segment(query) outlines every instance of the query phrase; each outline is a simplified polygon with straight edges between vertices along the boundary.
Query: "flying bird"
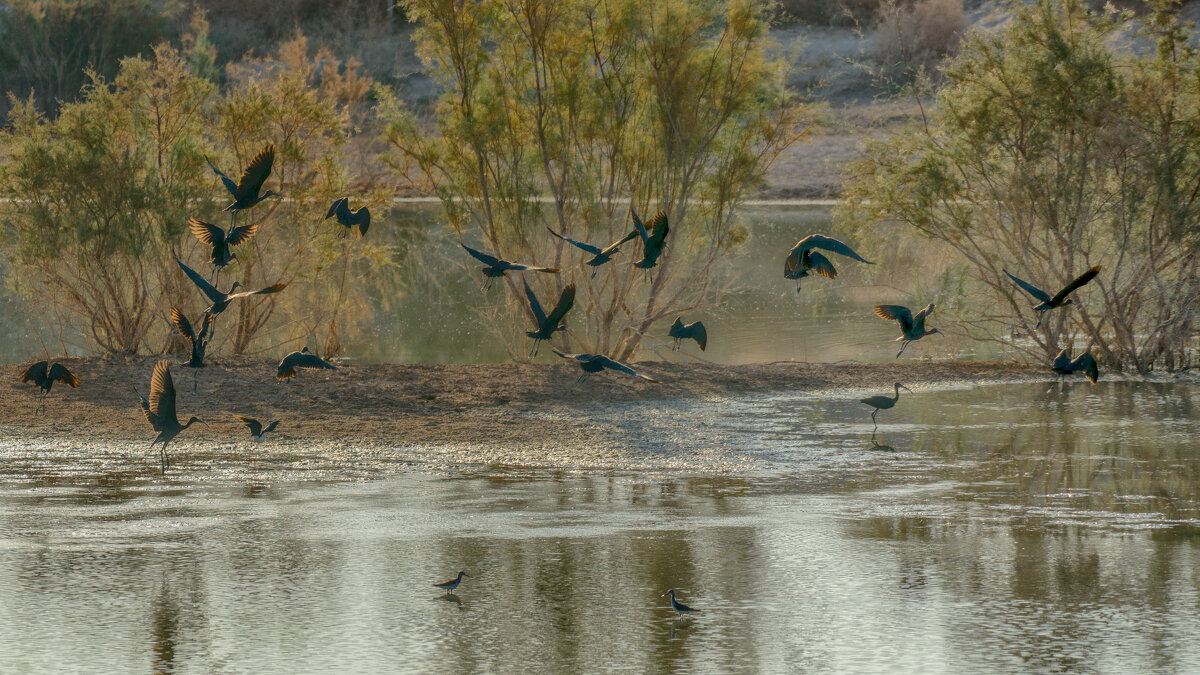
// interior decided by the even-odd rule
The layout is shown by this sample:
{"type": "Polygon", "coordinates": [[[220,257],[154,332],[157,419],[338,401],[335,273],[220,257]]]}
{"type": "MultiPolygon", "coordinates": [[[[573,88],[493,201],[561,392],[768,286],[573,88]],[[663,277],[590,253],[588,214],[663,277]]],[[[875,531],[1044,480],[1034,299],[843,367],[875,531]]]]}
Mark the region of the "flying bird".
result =
{"type": "Polygon", "coordinates": [[[876,409],[872,413],[871,417],[877,431],[878,425],[876,419],[877,413],[883,409],[891,409],[897,403],[899,396],[899,390],[902,388],[910,392],[912,391],[897,381],[894,386],[895,388],[895,393],[893,397],[888,397],[885,395],[879,395],[860,400],[861,402],[876,409]]]}
{"type": "Polygon", "coordinates": [[[528,331],[527,335],[533,339],[534,343],[530,353],[531,358],[537,354],[540,341],[551,339],[554,332],[566,329],[560,325],[564,317],[574,305],[576,289],[574,284],[569,284],[563,289],[553,310],[547,315],[528,283],[523,281],[526,294],[533,314],[538,326],[535,331],[528,331]]]}
{"type": "Polygon", "coordinates": [[[199,241],[212,247],[210,261],[217,270],[218,274],[235,256],[230,249],[247,241],[256,234],[258,225],[254,224],[237,227],[232,227],[227,231],[216,225],[191,217],[188,222],[190,231],[199,241]]]}
{"type": "Polygon", "coordinates": [[[621,372],[653,382],[658,381],[633,369],[626,365],[603,355],[587,354],[568,354],[553,348],[553,351],[561,357],[578,361],[585,374],[580,376],[579,381],[583,381],[589,374],[600,372],[606,368],[621,372]]]}
{"type": "Polygon", "coordinates": [[[21,377],[22,383],[31,382],[37,385],[41,390],[41,396],[39,400],[39,404],[35,409],[35,416],[45,412],[45,400],[55,381],[60,381],[72,388],[77,388],[80,383],[79,379],[60,363],[50,365],[48,361],[43,360],[35,363],[25,370],[21,377]]]}
{"type": "Polygon", "coordinates": [[[1099,265],[1091,268],[1065,286],[1053,296],[1041,289],[1003,270],[1008,277],[1040,303],[1032,307],[1038,314],[1038,319],[1034,330],[1039,329],[1046,312],[1052,309],[1073,304],[1073,300],[1068,297],[1074,291],[1090,282],[1099,274],[1101,267],[1099,265]]]}
{"type": "Polygon", "coordinates": [[[368,207],[364,206],[354,211],[349,210],[348,197],[342,197],[332,203],[324,219],[336,216],[336,222],[345,227],[347,233],[357,226],[359,237],[364,236],[370,226],[371,216],[368,207]]]}
{"type": "Polygon", "coordinates": [[[293,352],[285,356],[277,366],[277,380],[290,380],[298,374],[298,369],[336,369],[336,366],[309,352],[307,346],[301,350],[293,352]]]}
{"type": "Polygon", "coordinates": [[[222,293],[200,275],[185,264],[180,259],[176,258],[178,264],[195,285],[211,300],[212,304],[205,311],[211,314],[214,318],[228,307],[233,300],[250,296],[276,293],[286,288],[287,284],[283,283],[277,283],[259,290],[234,293],[237,288],[241,287],[240,282],[235,281],[231,287],[229,293],[222,293]]]}
{"type": "MultiPolygon", "coordinates": [[[[1071,359],[1068,351],[1064,349],[1058,353],[1051,366],[1056,375],[1056,381],[1061,387],[1065,377],[1081,371],[1088,380],[1094,385],[1098,380],[1099,376],[1097,362],[1093,355],[1089,352],[1085,352],[1075,359],[1071,359]]],[[[1049,393],[1053,390],[1054,382],[1046,392],[1049,393]]]]}
{"type": "Polygon", "coordinates": [[[248,417],[240,415],[234,415],[234,417],[242,422],[249,430],[253,439],[257,442],[262,442],[266,434],[274,430],[277,426],[279,422],[278,420],[272,422],[264,428],[258,420],[248,417]]]}
{"type": "Polygon", "coordinates": [[[683,324],[680,318],[677,318],[672,326],[670,327],[668,336],[674,339],[673,351],[679,349],[683,339],[694,339],[697,343],[702,351],[706,350],[707,336],[706,328],[703,323],[699,321],[689,324],[683,324]]]}
{"type": "MultiPolygon", "coordinates": [[[[180,335],[189,341],[191,348],[191,355],[189,360],[181,366],[196,369],[205,367],[204,358],[207,346],[211,336],[211,331],[214,319],[211,313],[205,312],[201,320],[201,329],[199,333],[196,332],[190,322],[177,307],[172,307],[170,315],[172,322],[180,335]]],[[[196,391],[198,371],[194,370],[194,391],[196,391]]]]}
{"type": "Polygon", "coordinates": [[[672,588],[667,590],[658,597],[664,597],[669,596],[672,609],[677,612],[677,617],[682,618],[684,614],[690,614],[699,612],[700,610],[691,607],[680,602],[676,599],[676,590],[672,588]]]}
{"type": "Polygon", "coordinates": [[[625,243],[639,236],[638,230],[633,230],[621,239],[602,249],[602,248],[580,241],[565,236],[548,227],[551,234],[592,255],[591,259],[585,262],[586,265],[594,267],[590,277],[594,278],[600,266],[610,261],[613,256],[619,253],[619,247],[625,243]]]}
{"type": "Polygon", "coordinates": [[[894,320],[899,324],[902,334],[896,341],[902,341],[902,346],[896,357],[900,356],[909,343],[932,334],[940,334],[939,329],[926,330],[924,326],[926,318],[932,313],[934,306],[932,302],[914,316],[907,307],[893,305],[878,305],[874,307],[875,314],[884,320],[894,320]]]}
{"type": "Polygon", "coordinates": [[[237,212],[251,208],[267,198],[280,195],[272,190],[260,193],[261,189],[271,172],[275,154],[274,145],[268,145],[255,156],[246,168],[239,181],[236,183],[220,170],[206,156],[206,160],[211,168],[220,178],[224,186],[235,200],[223,210],[232,212],[236,216],[237,212]]]}
{"type": "Polygon", "coordinates": [[[839,254],[867,264],[875,264],[862,257],[846,244],[836,239],[818,234],[812,234],[802,239],[790,250],[785,262],[784,278],[798,280],[797,292],[801,290],[800,281],[814,272],[829,279],[835,279],[838,273],[830,260],[814,249],[820,249],[839,254]]]}
{"type": "Polygon", "coordinates": [[[150,447],[161,441],[160,456],[162,475],[170,465],[167,449],[167,444],[181,432],[196,422],[204,423],[202,419],[192,416],[186,424],[180,424],[176,410],[176,393],[169,368],[169,363],[165,360],[160,360],[155,365],[152,375],[149,397],[143,397],[136,389],[144,415],[158,434],[150,447]]]}
{"type": "Polygon", "coordinates": [[[668,219],[665,211],[661,210],[651,219],[648,225],[642,222],[635,210],[631,206],[631,213],[635,228],[643,240],[643,257],[633,265],[648,270],[656,266],[658,259],[664,251],[666,237],[669,231],[668,219]]]}
{"type": "Polygon", "coordinates": [[[433,584],[433,586],[444,590],[448,593],[452,593],[461,583],[462,579],[465,577],[470,577],[464,572],[460,571],[455,579],[433,584]]]}
{"type": "Polygon", "coordinates": [[[554,268],[531,266],[503,260],[469,247],[459,243],[471,256],[488,266],[481,269],[488,279],[485,290],[490,287],[494,279],[503,276],[508,271],[530,271],[546,273],[558,273],[560,269],[554,268]]]}

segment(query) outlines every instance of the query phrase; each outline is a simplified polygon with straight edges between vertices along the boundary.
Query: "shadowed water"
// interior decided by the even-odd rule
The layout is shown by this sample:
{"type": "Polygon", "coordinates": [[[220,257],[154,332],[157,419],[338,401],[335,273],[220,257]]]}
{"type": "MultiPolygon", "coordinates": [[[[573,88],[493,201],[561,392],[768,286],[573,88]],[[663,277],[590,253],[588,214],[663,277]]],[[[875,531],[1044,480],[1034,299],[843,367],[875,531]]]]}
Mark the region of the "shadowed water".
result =
{"type": "Polygon", "coordinates": [[[343,460],[347,475],[375,480],[336,480],[327,465],[308,480],[272,481],[275,466],[235,469],[233,457],[217,457],[207,469],[162,482],[146,475],[40,469],[0,475],[0,672],[351,672],[592,672],[602,670],[637,672],[1194,672],[1200,669],[1200,580],[1196,526],[1200,519],[1200,421],[1192,401],[1196,384],[1115,383],[1046,392],[1045,382],[904,394],[896,409],[881,412],[875,440],[865,405],[792,396],[680,403],[671,410],[597,410],[593,422],[628,424],[622,438],[668,455],[721,447],[748,462],[740,474],[475,466],[450,471],[343,460]],[[680,625],[659,594],[670,586],[701,613],[680,625]],[[431,586],[462,569],[471,575],[451,598],[431,586]]]}

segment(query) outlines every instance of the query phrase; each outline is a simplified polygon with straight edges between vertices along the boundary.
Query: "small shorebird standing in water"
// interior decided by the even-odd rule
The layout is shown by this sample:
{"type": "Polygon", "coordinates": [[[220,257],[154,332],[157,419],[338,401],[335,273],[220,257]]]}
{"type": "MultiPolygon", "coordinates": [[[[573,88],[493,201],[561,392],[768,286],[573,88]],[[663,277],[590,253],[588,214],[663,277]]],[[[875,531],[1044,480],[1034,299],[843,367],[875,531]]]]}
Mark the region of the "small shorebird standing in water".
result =
{"type": "Polygon", "coordinates": [[[470,576],[460,570],[456,578],[439,583],[433,584],[436,587],[444,590],[450,595],[460,584],[463,578],[470,576]]]}
{"type": "Polygon", "coordinates": [[[679,602],[676,598],[676,589],[673,588],[669,589],[659,596],[661,598],[669,595],[672,609],[677,612],[677,614],[681,619],[685,614],[689,614],[701,611],[679,602]]]}

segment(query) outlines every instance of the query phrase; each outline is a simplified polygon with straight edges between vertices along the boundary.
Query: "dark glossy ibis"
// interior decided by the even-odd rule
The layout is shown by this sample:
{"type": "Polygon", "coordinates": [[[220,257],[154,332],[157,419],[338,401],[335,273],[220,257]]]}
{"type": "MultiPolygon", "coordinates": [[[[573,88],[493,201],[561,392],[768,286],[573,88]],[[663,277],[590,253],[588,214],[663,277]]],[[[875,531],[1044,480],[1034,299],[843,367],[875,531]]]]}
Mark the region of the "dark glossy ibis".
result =
{"type": "Polygon", "coordinates": [[[81,381],[64,366],[57,362],[52,365],[47,361],[43,360],[35,363],[25,370],[21,377],[21,382],[32,382],[40,388],[41,394],[38,405],[35,409],[35,416],[45,411],[45,401],[55,381],[59,381],[72,388],[77,388],[81,381]]]}
{"type": "Polygon", "coordinates": [[[229,293],[222,293],[200,275],[177,258],[176,259],[178,264],[195,285],[209,298],[212,303],[205,311],[211,314],[214,318],[226,309],[233,300],[250,296],[276,293],[286,288],[287,284],[279,283],[254,291],[245,291],[238,293],[233,292],[241,286],[240,282],[233,282],[229,293]]]}
{"type": "Polygon", "coordinates": [[[875,264],[858,255],[851,247],[837,239],[814,233],[802,239],[790,250],[785,262],[785,278],[798,280],[797,292],[801,290],[800,281],[814,272],[829,279],[834,279],[838,276],[836,269],[829,259],[814,249],[820,249],[839,254],[867,264],[875,264]]]}
{"type": "Polygon", "coordinates": [[[677,318],[670,328],[668,336],[674,339],[672,350],[676,350],[680,348],[681,342],[685,339],[691,339],[695,340],[702,351],[706,350],[707,338],[707,334],[706,329],[703,323],[699,321],[689,324],[683,324],[680,318],[677,318]]]}
{"type": "Polygon", "coordinates": [[[364,236],[369,228],[371,220],[371,215],[368,207],[364,206],[354,211],[349,210],[348,197],[342,197],[331,204],[325,219],[336,216],[336,222],[345,227],[347,233],[357,226],[359,237],[364,236]]]}
{"type": "MultiPolygon", "coordinates": [[[[204,313],[201,320],[201,330],[197,334],[188,318],[176,307],[172,307],[170,315],[172,322],[180,335],[190,342],[191,350],[190,359],[181,366],[196,369],[205,367],[204,359],[207,347],[210,340],[213,321],[213,315],[208,312],[204,313]]],[[[194,371],[194,391],[196,391],[198,371],[194,371]]]]}
{"type": "Polygon", "coordinates": [[[214,265],[218,274],[235,256],[230,249],[247,241],[256,234],[258,225],[254,224],[237,227],[232,227],[227,231],[220,227],[193,217],[188,220],[190,232],[201,242],[211,246],[210,262],[214,265]]]}
{"type": "Polygon", "coordinates": [[[298,369],[336,369],[336,366],[309,352],[305,346],[302,350],[293,352],[285,356],[277,366],[277,379],[289,381],[298,375],[298,369]]]}
{"type": "Polygon", "coordinates": [[[165,360],[160,360],[155,364],[152,375],[149,397],[145,397],[135,390],[139,397],[144,415],[158,434],[150,447],[161,441],[160,456],[161,469],[163,476],[170,463],[167,448],[169,442],[181,432],[196,422],[205,423],[202,419],[192,416],[186,424],[180,424],[176,410],[176,393],[169,368],[169,363],[165,360]]]}
{"type": "Polygon", "coordinates": [[[461,246],[473,257],[487,265],[482,270],[488,280],[484,290],[490,287],[494,279],[504,276],[507,271],[529,271],[547,273],[559,273],[559,268],[540,267],[510,262],[482,252],[460,243],[461,246]]]}
{"type": "Polygon", "coordinates": [[[638,230],[633,230],[621,239],[604,248],[598,247],[563,235],[547,227],[551,234],[594,256],[584,263],[593,268],[590,277],[594,278],[600,266],[610,261],[619,251],[621,245],[639,236],[638,230]]]}
{"type": "Polygon", "coordinates": [[[896,341],[902,341],[902,345],[896,357],[900,356],[909,343],[929,335],[940,334],[938,329],[925,330],[925,319],[932,313],[935,305],[931,303],[914,316],[907,307],[892,305],[878,305],[874,307],[874,311],[877,316],[886,320],[894,320],[899,324],[902,334],[896,341]]]}
{"type": "Polygon", "coordinates": [[[247,166],[240,179],[236,183],[220,170],[206,157],[210,167],[220,178],[224,186],[235,200],[223,209],[236,215],[239,211],[251,208],[267,198],[280,195],[273,190],[261,191],[262,187],[272,171],[275,154],[274,145],[268,145],[255,156],[247,166]]]}
{"type": "Polygon", "coordinates": [[[256,419],[240,415],[234,415],[234,417],[243,423],[249,430],[253,439],[257,442],[262,442],[266,434],[274,430],[280,422],[277,420],[272,422],[264,428],[260,422],[256,419]]]}
{"type": "MultiPolygon", "coordinates": [[[[1056,375],[1056,381],[1060,386],[1060,391],[1065,377],[1081,371],[1088,380],[1094,385],[1098,380],[1099,376],[1097,361],[1090,352],[1084,352],[1078,357],[1072,360],[1068,351],[1065,349],[1060,351],[1051,364],[1051,368],[1056,375]]],[[[1046,392],[1049,393],[1054,389],[1054,382],[1046,392]]]]}
{"type": "Polygon", "coordinates": [[[653,382],[658,381],[635,370],[627,365],[603,355],[587,354],[570,354],[554,349],[553,351],[561,357],[579,362],[580,366],[584,372],[578,380],[583,381],[589,374],[601,372],[605,368],[621,372],[653,382]]]}
{"type": "Polygon", "coordinates": [[[665,240],[669,232],[669,227],[667,215],[663,210],[658,211],[648,224],[643,224],[635,210],[631,206],[631,214],[635,229],[639,234],[643,243],[643,258],[633,264],[636,267],[648,270],[655,267],[659,258],[665,249],[665,240]]]}
{"type": "Polygon", "coordinates": [[[569,284],[563,289],[555,306],[549,315],[545,313],[539,301],[527,282],[523,282],[525,291],[533,314],[537,323],[537,329],[533,331],[528,331],[527,335],[534,340],[533,346],[530,352],[530,356],[536,356],[540,342],[551,338],[556,331],[565,330],[565,326],[560,325],[567,312],[572,308],[575,300],[576,289],[574,284],[569,284]]]}
{"type": "Polygon", "coordinates": [[[445,590],[448,594],[453,592],[461,584],[463,577],[470,577],[465,572],[460,571],[456,577],[447,581],[433,584],[436,587],[445,590]]]}
{"type": "Polygon", "coordinates": [[[1019,286],[1041,303],[1032,307],[1038,314],[1038,319],[1035,327],[1036,331],[1049,310],[1073,304],[1073,300],[1068,297],[1073,292],[1093,280],[1100,272],[1102,266],[1094,266],[1065,286],[1055,295],[1051,296],[1045,291],[1003,270],[1005,274],[1019,286]]]}
{"type": "Polygon", "coordinates": [[[659,596],[660,598],[669,596],[671,608],[676,612],[680,619],[686,614],[698,613],[700,610],[691,607],[677,600],[676,595],[676,589],[671,588],[667,590],[659,596]]]}
{"type": "Polygon", "coordinates": [[[910,392],[912,391],[897,381],[894,385],[895,393],[893,397],[888,397],[885,395],[879,395],[860,400],[861,402],[876,409],[872,413],[871,417],[877,431],[878,426],[876,420],[876,416],[879,411],[885,409],[891,409],[897,402],[899,398],[899,390],[902,388],[910,392]]]}

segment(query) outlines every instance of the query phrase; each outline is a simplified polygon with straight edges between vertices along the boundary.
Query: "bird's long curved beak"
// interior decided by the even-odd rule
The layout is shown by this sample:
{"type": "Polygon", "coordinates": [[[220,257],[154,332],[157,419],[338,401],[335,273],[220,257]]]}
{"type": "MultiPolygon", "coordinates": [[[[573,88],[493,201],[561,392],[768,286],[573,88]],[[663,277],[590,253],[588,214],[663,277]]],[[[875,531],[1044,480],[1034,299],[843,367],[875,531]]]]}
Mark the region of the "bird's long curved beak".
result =
{"type": "Polygon", "coordinates": [[[912,394],[912,390],[907,387],[903,385],[900,387],[906,391],[908,391],[912,394]]]}

